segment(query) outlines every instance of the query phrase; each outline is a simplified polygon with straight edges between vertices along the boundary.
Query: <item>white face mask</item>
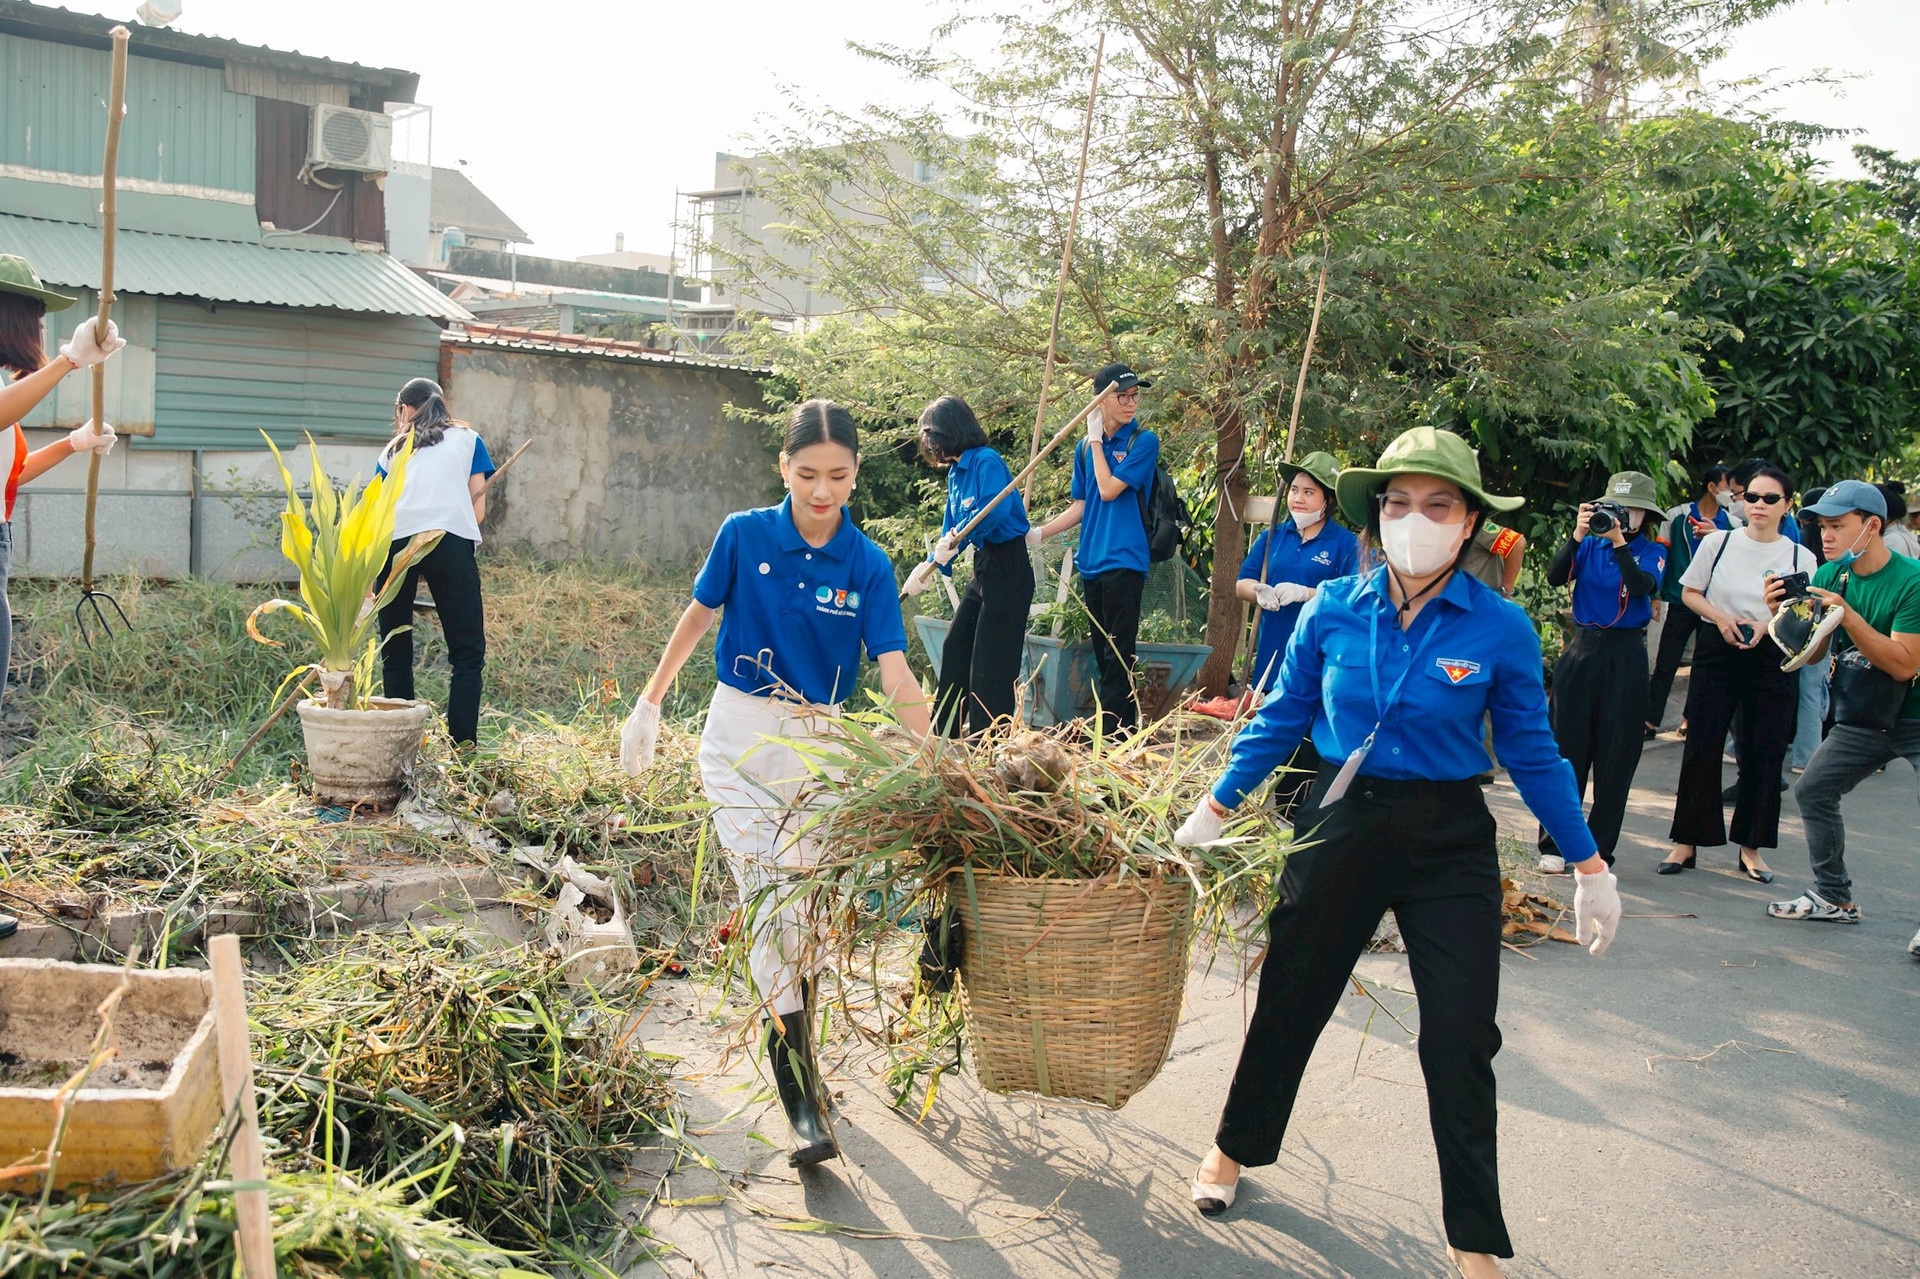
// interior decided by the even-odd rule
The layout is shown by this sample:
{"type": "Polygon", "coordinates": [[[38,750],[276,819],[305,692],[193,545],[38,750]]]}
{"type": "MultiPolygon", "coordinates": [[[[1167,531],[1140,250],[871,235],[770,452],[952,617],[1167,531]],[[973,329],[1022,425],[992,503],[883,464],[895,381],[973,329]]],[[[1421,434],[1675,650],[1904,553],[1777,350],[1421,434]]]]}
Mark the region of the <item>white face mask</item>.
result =
{"type": "Polygon", "coordinates": [[[1727,504],[1731,514],[1734,519],[1745,522],[1747,502],[1742,498],[1736,497],[1729,497],[1727,504]]]}
{"type": "Polygon", "coordinates": [[[1464,521],[1458,525],[1437,523],[1416,512],[1396,520],[1383,520],[1381,524],[1382,547],[1391,566],[1402,575],[1424,577],[1438,572],[1450,564],[1458,552],[1466,525],[1464,521]]]}
{"type": "Polygon", "coordinates": [[[1317,525],[1324,517],[1324,510],[1301,510],[1295,509],[1290,506],[1289,511],[1296,528],[1303,531],[1317,525]]]}

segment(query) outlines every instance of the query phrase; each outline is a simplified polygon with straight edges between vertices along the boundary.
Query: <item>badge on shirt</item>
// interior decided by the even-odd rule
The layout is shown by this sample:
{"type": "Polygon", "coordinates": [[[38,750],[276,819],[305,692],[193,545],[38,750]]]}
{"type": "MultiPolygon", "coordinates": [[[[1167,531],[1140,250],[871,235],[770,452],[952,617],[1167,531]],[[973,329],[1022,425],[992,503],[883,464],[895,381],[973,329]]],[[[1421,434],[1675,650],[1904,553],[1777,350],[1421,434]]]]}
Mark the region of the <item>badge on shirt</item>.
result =
{"type": "Polygon", "coordinates": [[[859,607],[861,598],[857,591],[820,586],[815,592],[815,599],[821,610],[834,613],[841,616],[853,616],[859,607]]]}
{"type": "Polygon", "coordinates": [[[1479,672],[1481,668],[1479,663],[1464,659],[1443,658],[1436,658],[1436,666],[1447,676],[1451,683],[1458,684],[1479,672]]]}

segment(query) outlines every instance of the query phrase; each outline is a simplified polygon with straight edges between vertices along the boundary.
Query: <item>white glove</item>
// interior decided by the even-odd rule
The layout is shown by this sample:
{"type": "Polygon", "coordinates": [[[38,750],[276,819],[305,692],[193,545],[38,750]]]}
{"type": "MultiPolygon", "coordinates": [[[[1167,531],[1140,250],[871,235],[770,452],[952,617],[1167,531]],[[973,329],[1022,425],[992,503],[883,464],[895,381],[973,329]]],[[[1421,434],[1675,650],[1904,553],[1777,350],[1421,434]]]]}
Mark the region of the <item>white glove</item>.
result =
{"type": "Polygon", "coordinates": [[[1089,412],[1086,420],[1087,426],[1087,440],[1090,446],[1097,446],[1105,439],[1104,417],[1102,411],[1097,408],[1089,412]]]}
{"type": "Polygon", "coordinates": [[[922,593],[932,585],[939,566],[932,560],[919,562],[910,573],[903,588],[903,594],[910,597],[922,593]]]}
{"type": "Polygon", "coordinates": [[[958,553],[957,529],[943,536],[936,545],[932,553],[932,562],[943,567],[950,563],[958,553]]]}
{"type": "Polygon", "coordinates": [[[1617,934],[1622,908],[1617,889],[1617,878],[1612,872],[1582,873],[1576,870],[1575,911],[1576,937],[1582,945],[1589,944],[1590,953],[1597,956],[1605,952],[1617,934]]]}
{"type": "Polygon", "coordinates": [[[637,699],[632,711],[622,726],[620,759],[623,768],[630,776],[638,776],[652,766],[659,727],[660,705],[645,700],[644,695],[637,699]]]}
{"type": "Polygon", "coordinates": [[[1292,582],[1273,583],[1272,589],[1276,592],[1281,605],[1302,604],[1312,599],[1316,592],[1316,588],[1292,582]]]}
{"type": "Polygon", "coordinates": [[[1043,537],[1039,526],[1030,526],[1024,538],[1026,546],[1030,548],[1038,548],[1042,543],[1043,537]]]}
{"type": "Polygon", "coordinates": [[[117,326],[110,320],[107,325],[107,338],[103,341],[96,341],[94,334],[98,316],[83,319],[67,343],[61,346],[60,353],[81,368],[91,367],[102,363],[126,344],[118,335],[117,326]]]}
{"type": "Polygon", "coordinates": [[[72,430],[67,437],[67,441],[75,454],[98,451],[103,457],[110,454],[117,438],[111,423],[100,423],[96,430],[96,424],[91,421],[72,430]]]}
{"type": "Polygon", "coordinates": [[[1224,820],[1214,809],[1210,800],[1204,797],[1174,835],[1174,844],[1184,847],[1202,847],[1216,842],[1222,839],[1224,820]]]}

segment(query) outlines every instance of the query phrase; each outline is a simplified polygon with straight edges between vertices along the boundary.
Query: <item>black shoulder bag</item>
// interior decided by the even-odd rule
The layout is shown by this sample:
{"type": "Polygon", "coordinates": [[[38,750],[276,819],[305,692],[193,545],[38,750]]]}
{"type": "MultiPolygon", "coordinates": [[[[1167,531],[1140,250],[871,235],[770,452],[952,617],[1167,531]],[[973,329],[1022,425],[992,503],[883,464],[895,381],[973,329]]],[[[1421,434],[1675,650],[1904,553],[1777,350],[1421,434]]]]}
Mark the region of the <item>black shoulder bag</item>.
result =
{"type": "MultiPolygon", "coordinates": [[[[1836,656],[1831,681],[1834,724],[1890,732],[1897,727],[1905,700],[1913,681],[1901,681],[1873,665],[1858,647],[1850,646],[1836,656]]],[[[1851,574],[1842,574],[1838,593],[1844,600],[1851,574]]]]}

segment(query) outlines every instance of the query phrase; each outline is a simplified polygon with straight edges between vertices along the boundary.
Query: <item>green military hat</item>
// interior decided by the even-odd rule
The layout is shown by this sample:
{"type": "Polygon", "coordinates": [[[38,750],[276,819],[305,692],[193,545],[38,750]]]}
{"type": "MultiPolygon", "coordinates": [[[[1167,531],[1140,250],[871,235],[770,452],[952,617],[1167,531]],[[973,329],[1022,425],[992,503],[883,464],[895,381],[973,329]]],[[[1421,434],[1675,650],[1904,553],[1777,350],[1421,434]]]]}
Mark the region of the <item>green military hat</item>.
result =
{"type": "Polygon", "coordinates": [[[1636,508],[1656,514],[1664,514],[1664,509],[1658,502],[1656,482],[1648,475],[1635,471],[1627,471],[1613,474],[1606,483],[1605,491],[1599,500],[1613,502],[1623,507],[1636,508]]]}
{"type": "Polygon", "coordinates": [[[1283,462],[1278,466],[1283,483],[1290,485],[1297,475],[1305,473],[1317,482],[1331,495],[1335,490],[1339,469],[1336,461],[1328,452],[1316,451],[1308,454],[1299,463],[1283,462]]]}
{"type": "Polygon", "coordinates": [[[0,254],[0,291],[37,299],[44,303],[49,311],[64,310],[78,299],[46,289],[25,259],[15,255],[0,254]]]}
{"type": "Polygon", "coordinates": [[[1351,467],[1338,474],[1336,489],[1340,510],[1356,527],[1366,527],[1371,496],[1383,486],[1388,477],[1398,474],[1429,474],[1450,481],[1479,500],[1490,512],[1510,512],[1524,505],[1524,498],[1491,495],[1482,487],[1477,452],[1457,434],[1431,427],[1415,427],[1404,432],[1386,448],[1374,468],[1351,467]]]}

